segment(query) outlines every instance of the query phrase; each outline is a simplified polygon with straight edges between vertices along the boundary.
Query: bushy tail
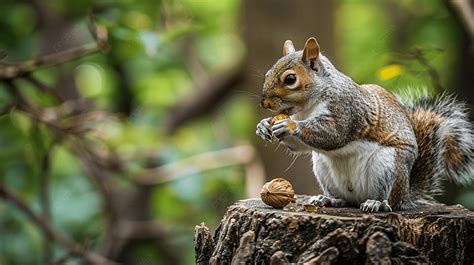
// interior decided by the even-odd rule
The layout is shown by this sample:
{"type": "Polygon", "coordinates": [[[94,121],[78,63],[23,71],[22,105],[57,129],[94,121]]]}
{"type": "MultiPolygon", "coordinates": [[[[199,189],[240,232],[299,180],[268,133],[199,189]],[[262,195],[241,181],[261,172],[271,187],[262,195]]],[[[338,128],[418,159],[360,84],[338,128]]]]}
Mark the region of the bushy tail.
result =
{"type": "Polygon", "coordinates": [[[473,164],[473,144],[474,138],[473,127],[468,117],[468,112],[464,104],[458,101],[453,97],[444,94],[435,98],[431,98],[425,95],[414,102],[403,102],[411,120],[417,140],[419,155],[414,164],[410,178],[410,185],[412,192],[420,202],[424,200],[432,201],[432,196],[442,192],[442,181],[448,179],[456,183],[465,185],[474,179],[473,164]]]}

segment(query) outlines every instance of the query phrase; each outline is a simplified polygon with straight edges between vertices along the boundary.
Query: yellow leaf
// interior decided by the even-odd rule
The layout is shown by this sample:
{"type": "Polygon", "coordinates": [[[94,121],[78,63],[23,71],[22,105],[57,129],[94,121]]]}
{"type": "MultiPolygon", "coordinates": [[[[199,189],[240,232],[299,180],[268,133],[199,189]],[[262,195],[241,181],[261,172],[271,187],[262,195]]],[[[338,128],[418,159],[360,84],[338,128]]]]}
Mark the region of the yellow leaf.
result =
{"type": "Polygon", "coordinates": [[[402,66],[401,66],[397,64],[391,64],[379,69],[379,70],[377,74],[378,78],[383,81],[391,79],[396,77],[400,75],[403,71],[402,66]]]}

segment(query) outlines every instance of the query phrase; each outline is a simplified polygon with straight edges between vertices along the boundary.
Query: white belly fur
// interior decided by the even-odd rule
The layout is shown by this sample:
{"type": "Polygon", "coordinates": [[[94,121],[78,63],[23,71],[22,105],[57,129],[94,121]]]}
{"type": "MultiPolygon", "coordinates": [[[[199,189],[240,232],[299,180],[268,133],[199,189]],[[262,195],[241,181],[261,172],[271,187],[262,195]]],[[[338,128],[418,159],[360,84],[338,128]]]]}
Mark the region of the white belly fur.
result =
{"type": "Polygon", "coordinates": [[[335,196],[346,200],[350,202],[359,204],[369,199],[378,199],[383,188],[381,187],[388,185],[387,179],[390,178],[387,174],[392,174],[395,168],[395,149],[392,147],[386,147],[374,142],[364,141],[355,141],[339,149],[331,151],[312,151],[313,169],[315,174],[319,182],[331,193],[335,196]]]}

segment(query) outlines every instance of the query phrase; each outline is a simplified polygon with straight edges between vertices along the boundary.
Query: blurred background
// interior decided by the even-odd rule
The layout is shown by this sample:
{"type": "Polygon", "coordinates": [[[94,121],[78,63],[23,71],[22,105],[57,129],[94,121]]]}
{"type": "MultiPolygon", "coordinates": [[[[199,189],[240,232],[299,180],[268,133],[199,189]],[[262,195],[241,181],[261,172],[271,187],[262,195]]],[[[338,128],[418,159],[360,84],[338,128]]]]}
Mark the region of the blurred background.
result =
{"type": "MultiPolygon", "coordinates": [[[[282,147],[264,143],[255,136],[255,126],[260,119],[272,115],[259,108],[259,97],[264,73],[281,56],[283,40],[292,39],[299,50],[309,36],[316,36],[323,52],[342,71],[360,83],[376,83],[394,92],[427,88],[434,94],[445,90],[455,93],[473,109],[474,95],[474,23],[472,1],[454,0],[321,1],[243,0],[89,0],[85,1],[37,0],[1,0],[0,10],[0,264],[76,264],[114,261],[129,264],[194,264],[193,228],[202,221],[215,230],[227,207],[237,200],[257,196],[265,180],[281,177],[289,178],[298,194],[317,194],[319,190],[310,170],[310,159],[302,156],[295,161],[282,147]]],[[[474,188],[447,185],[447,193],[438,200],[451,204],[460,203],[474,210],[474,188]]]]}

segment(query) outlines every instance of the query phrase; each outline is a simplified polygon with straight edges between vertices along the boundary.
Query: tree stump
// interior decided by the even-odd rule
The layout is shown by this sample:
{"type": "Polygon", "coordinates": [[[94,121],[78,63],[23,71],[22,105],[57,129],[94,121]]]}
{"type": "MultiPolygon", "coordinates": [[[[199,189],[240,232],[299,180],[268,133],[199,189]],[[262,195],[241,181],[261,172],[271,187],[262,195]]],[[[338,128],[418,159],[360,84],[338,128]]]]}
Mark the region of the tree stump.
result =
{"type": "Polygon", "coordinates": [[[414,210],[385,213],[366,214],[355,208],[339,208],[321,207],[312,212],[304,211],[302,206],[309,201],[309,196],[297,195],[295,203],[281,209],[274,209],[266,205],[259,199],[242,200],[229,207],[213,237],[205,224],[197,225],[195,231],[196,264],[275,264],[298,263],[331,264],[427,264],[474,264],[474,213],[459,205],[449,206],[441,204],[414,210]]]}

